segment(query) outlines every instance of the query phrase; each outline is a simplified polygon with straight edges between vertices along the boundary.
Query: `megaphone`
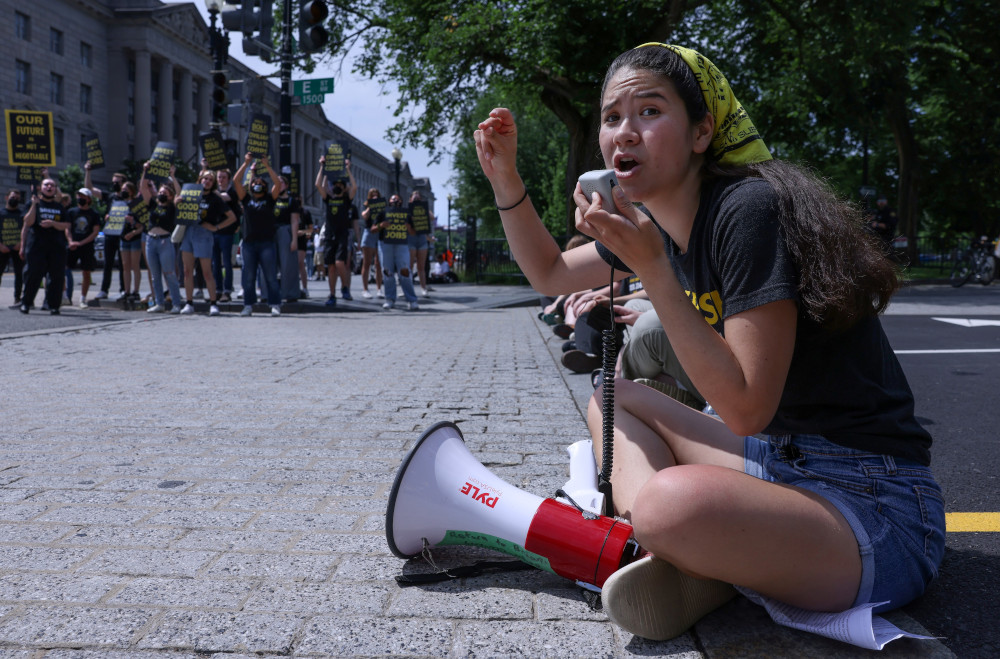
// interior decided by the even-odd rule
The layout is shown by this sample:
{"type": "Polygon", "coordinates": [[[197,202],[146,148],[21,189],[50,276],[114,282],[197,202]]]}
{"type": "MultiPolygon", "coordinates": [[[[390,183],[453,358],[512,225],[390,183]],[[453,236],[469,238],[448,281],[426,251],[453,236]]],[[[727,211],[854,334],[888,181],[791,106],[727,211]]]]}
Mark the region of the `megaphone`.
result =
{"type": "Polygon", "coordinates": [[[459,545],[483,547],[511,555],[528,564],[580,583],[600,588],[611,574],[637,557],[639,551],[630,525],[620,520],[591,513],[551,498],[543,498],[517,488],[499,478],[473,457],[466,446],[461,431],[453,422],[436,423],[422,435],[399,467],[390,494],[386,515],[386,536],[391,553],[401,558],[411,558],[421,553],[425,547],[459,545]]]}

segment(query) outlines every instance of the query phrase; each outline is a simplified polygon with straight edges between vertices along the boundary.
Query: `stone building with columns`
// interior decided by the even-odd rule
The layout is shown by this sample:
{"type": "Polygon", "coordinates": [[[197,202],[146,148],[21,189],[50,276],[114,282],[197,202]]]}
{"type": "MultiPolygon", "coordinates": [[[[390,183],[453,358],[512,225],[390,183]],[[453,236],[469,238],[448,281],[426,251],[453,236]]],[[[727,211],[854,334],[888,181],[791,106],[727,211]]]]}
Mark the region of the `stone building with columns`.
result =
{"type": "MultiPolygon", "coordinates": [[[[157,141],[177,142],[179,156],[196,168],[199,157],[198,134],[209,129],[211,119],[212,61],[209,51],[209,28],[195,4],[165,4],[157,0],[46,0],[39,2],[0,0],[0,33],[7,46],[0,55],[0,97],[4,108],[53,112],[57,170],[85,159],[84,139],[95,132],[100,138],[108,166],[93,173],[94,183],[104,186],[124,159],[142,160],[149,157],[157,141]]],[[[387,154],[378,153],[327,119],[319,105],[293,106],[292,117],[292,162],[301,165],[304,203],[318,211],[318,197],[312,185],[326,140],[347,140],[352,147],[352,169],[359,185],[359,204],[369,187],[378,187],[386,196],[395,186],[396,162],[387,154]]],[[[271,115],[274,131],[279,126],[280,88],[272,81],[231,58],[227,66],[230,80],[252,80],[254,111],[271,115]]],[[[413,177],[405,161],[401,163],[400,186],[404,196],[417,189],[433,204],[434,198],[429,179],[413,177]]],[[[0,171],[0,190],[26,187],[16,183],[16,171],[6,163],[6,134],[2,131],[4,161],[0,171]]],[[[224,126],[223,135],[243,143],[245,133],[240,126],[224,126]]],[[[277,136],[275,132],[273,161],[277,163],[277,136]]]]}

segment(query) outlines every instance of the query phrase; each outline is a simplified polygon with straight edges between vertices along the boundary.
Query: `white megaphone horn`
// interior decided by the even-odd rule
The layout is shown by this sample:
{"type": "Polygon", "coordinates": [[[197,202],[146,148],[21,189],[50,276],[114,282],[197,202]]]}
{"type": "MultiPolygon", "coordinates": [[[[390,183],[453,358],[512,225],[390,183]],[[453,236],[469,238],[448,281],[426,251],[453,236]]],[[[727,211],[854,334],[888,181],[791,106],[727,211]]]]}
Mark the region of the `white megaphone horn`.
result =
{"type": "Polygon", "coordinates": [[[551,498],[543,498],[521,490],[499,478],[474,458],[467,448],[460,430],[453,422],[440,422],[425,431],[399,467],[390,494],[386,516],[386,536],[391,552],[401,558],[410,558],[421,553],[425,546],[463,545],[483,547],[505,553],[533,566],[581,583],[600,587],[613,572],[636,558],[639,551],[630,525],[620,520],[583,511],[551,498]]]}

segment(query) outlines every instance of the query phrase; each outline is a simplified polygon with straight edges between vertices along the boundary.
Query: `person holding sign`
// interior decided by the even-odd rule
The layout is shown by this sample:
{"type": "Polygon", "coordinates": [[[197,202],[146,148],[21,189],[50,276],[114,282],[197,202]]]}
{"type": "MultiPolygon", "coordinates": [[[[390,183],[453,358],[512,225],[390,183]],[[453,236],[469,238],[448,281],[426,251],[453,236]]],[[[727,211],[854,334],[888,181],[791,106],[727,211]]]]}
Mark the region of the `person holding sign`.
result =
{"type": "Polygon", "coordinates": [[[163,313],[166,309],[166,302],[162,283],[165,278],[171,298],[170,314],[179,314],[181,297],[176,266],[176,251],[171,239],[171,235],[177,225],[176,220],[177,211],[174,200],[181,191],[179,184],[171,171],[171,184],[164,183],[156,190],[152,181],[144,176],[140,181],[140,194],[147,205],[152,204],[155,195],[155,205],[150,208],[145,249],[146,259],[152,281],[154,305],[147,309],[147,313],[163,313]]]}
{"type": "Polygon", "coordinates": [[[211,260],[214,242],[213,237],[214,233],[236,222],[237,218],[217,192],[218,182],[214,172],[206,169],[199,174],[199,182],[202,186],[202,193],[199,203],[199,221],[187,227],[181,244],[181,253],[184,270],[184,281],[186,302],[180,313],[187,315],[194,313],[193,299],[195,262],[200,263],[200,269],[205,278],[210,300],[209,315],[216,316],[220,313],[217,303],[216,283],[212,273],[211,260]]]}
{"type": "Polygon", "coordinates": [[[277,245],[277,254],[280,274],[281,296],[284,300],[291,302],[297,301],[302,295],[298,285],[298,242],[297,238],[301,208],[298,198],[290,195],[289,190],[289,179],[282,174],[278,179],[270,179],[276,183],[280,183],[280,195],[276,201],[275,210],[277,224],[275,237],[277,245]]]}
{"type": "Polygon", "coordinates": [[[348,159],[344,164],[349,178],[347,184],[341,180],[334,181],[332,189],[328,189],[324,169],[326,159],[325,155],[319,158],[320,167],[315,182],[315,186],[324,202],[326,210],[325,221],[325,246],[324,263],[327,268],[330,293],[326,306],[336,307],[336,284],[338,276],[342,284],[341,295],[346,300],[351,300],[350,287],[352,246],[350,242],[351,217],[350,208],[357,190],[357,185],[348,159]]]}
{"type": "MultiPolygon", "coordinates": [[[[212,235],[214,239],[212,262],[213,273],[219,293],[219,301],[224,302],[231,302],[234,291],[233,247],[236,234],[240,227],[240,223],[236,222],[226,227],[222,228],[212,235]]],[[[219,195],[227,204],[237,218],[242,217],[242,210],[236,196],[231,180],[231,174],[228,168],[216,169],[219,195]]],[[[203,164],[207,167],[207,161],[203,160],[203,164]]]]}
{"type": "Polygon", "coordinates": [[[378,255],[378,232],[372,229],[373,225],[381,222],[384,216],[386,201],[381,195],[377,188],[371,188],[365,201],[362,216],[365,224],[361,243],[363,256],[361,274],[363,285],[363,297],[369,300],[372,296],[368,289],[370,269],[374,266],[376,282],[376,295],[380,298],[384,297],[382,290],[383,278],[378,255]]]}
{"type": "Polygon", "coordinates": [[[65,281],[65,273],[67,258],[67,245],[66,232],[71,226],[65,218],[65,209],[61,201],[62,195],[54,179],[46,178],[42,181],[38,194],[32,196],[32,203],[23,220],[20,254],[27,264],[27,276],[20,309],[21,313],[27,314],[34,305],[34,300],[43,278],[47,277],[46,299],[51,315],[59,315],[65,281]]]}
{"type": "Polygon", "coordinates": [[[14,306],[19,306],[21,301],[23,286],[23,262],[20,255],[21,235],[24,214],[19,208],[21,200],[20,192],[15,189],[10,189],[7,194],[5,207],[0,210],[0,280],[9,262],[12,264],[14,275],[14,306]]]}
{"type": "Polygon", "coordinates": [[[408,237],[411,265],[415,262],[422,296],[428,297],[427,280],[427,259],[432,230],[435,220],[433,213],[429,210],[427,202],[423,200],[419,191],[413,190],[409,202],[414,233],[408,237]]]}
{"type": "Polygon", "coordinates": [[[66,275],[66,298],[71,301],[73,286],[72,269],[78,265],[82,273],[80,308],[87,308],[86,298],[91,284],[91,272],[96,268],[95,247],[94,242],[101,229],[101,218],[92,207],[92,191],[84,186],[77,191],[77,206],[69,210],[66,216],[71,228],[67,230],[68,252],[66,275]]]}
{"type": "Polygon", "coordinates": [[[410,257],[407,239],[414,231],[408,210],[403,207],[401,199],[397,194],[393,194],[385,211],[382,221],[373,224],[373,230],[379,231],[379,254],[383,270],[386,299],[383,309],[394,309],[396,297],[396,274],[398,276],[409,310],[418,310],[418,306],[409,267],[410,257]]]}
{"type": "Polygon", "coordinates": [[[124,293],[118,300],[125,300],[131,303],[139,300],[139,291],[141,276],[141,256],[143,225],[137,222],[130,208],[138,196],[137,186],[129,180],[122,187],[120,194],[122,200],[129,204],[130,210],[125,219],[125,225],[122,230],[120,238],[120,251],[123,271],[124,293]]]}
{"type": "Polygon", "coordinates": [[[259,265],[263,272],[268,300],[272,316],[280,316],[281,293],[277,273],[277,245],[275,240],[277,228],[276,202],[287,184],[276,175],[265,155],[261,160],[273,184],[268,192],[265,181],[254,171],[251,176],[249,196],[242,183],[246,170],[253,160],[253,155],[247,153],[233,180],[236,194],[243,208],[242,243],[243,266],[242,271],[242,283],[244,291],[244,307],[241,316],[250,316],[256,301],[256,277],[259,265]]]}

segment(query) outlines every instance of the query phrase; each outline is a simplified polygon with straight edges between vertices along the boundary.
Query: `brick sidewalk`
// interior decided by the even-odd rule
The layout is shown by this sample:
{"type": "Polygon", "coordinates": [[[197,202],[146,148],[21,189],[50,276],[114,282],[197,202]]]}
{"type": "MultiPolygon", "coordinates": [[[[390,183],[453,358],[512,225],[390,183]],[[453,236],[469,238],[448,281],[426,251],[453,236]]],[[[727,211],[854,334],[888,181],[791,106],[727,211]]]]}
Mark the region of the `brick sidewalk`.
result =
{"type": "MultiPolygon", "coordinates": [[[[0,440],[0,657],[75,657],[330,656],[484,657],[771,656],[859,656],[852,648],[777,627],[744,599],[733,602],[675,641],[652,644],[630,636],[589,607],[576,586],[544,571],[518,572],[401,590],[392,577],[426,567],[391,556],[383,533],[387,495],[400,461],[424,429],[441,420],[457,421],[473,454],[498,476],[536,494],[548,496],[568,478],[567,445],[587,436],[585,423],[533,308],[463,310],[442,296],[418,313],[309,314],[246,318],[171,317],[0,339],[8,381],[3,397],[4,432],[0,440]]],[[[940,645],[899,641],[880,656],[939,656],[940,645]]],[[[444,564],[470,562],[478,550],[455,548],[435,553],[444,564]]]]}

